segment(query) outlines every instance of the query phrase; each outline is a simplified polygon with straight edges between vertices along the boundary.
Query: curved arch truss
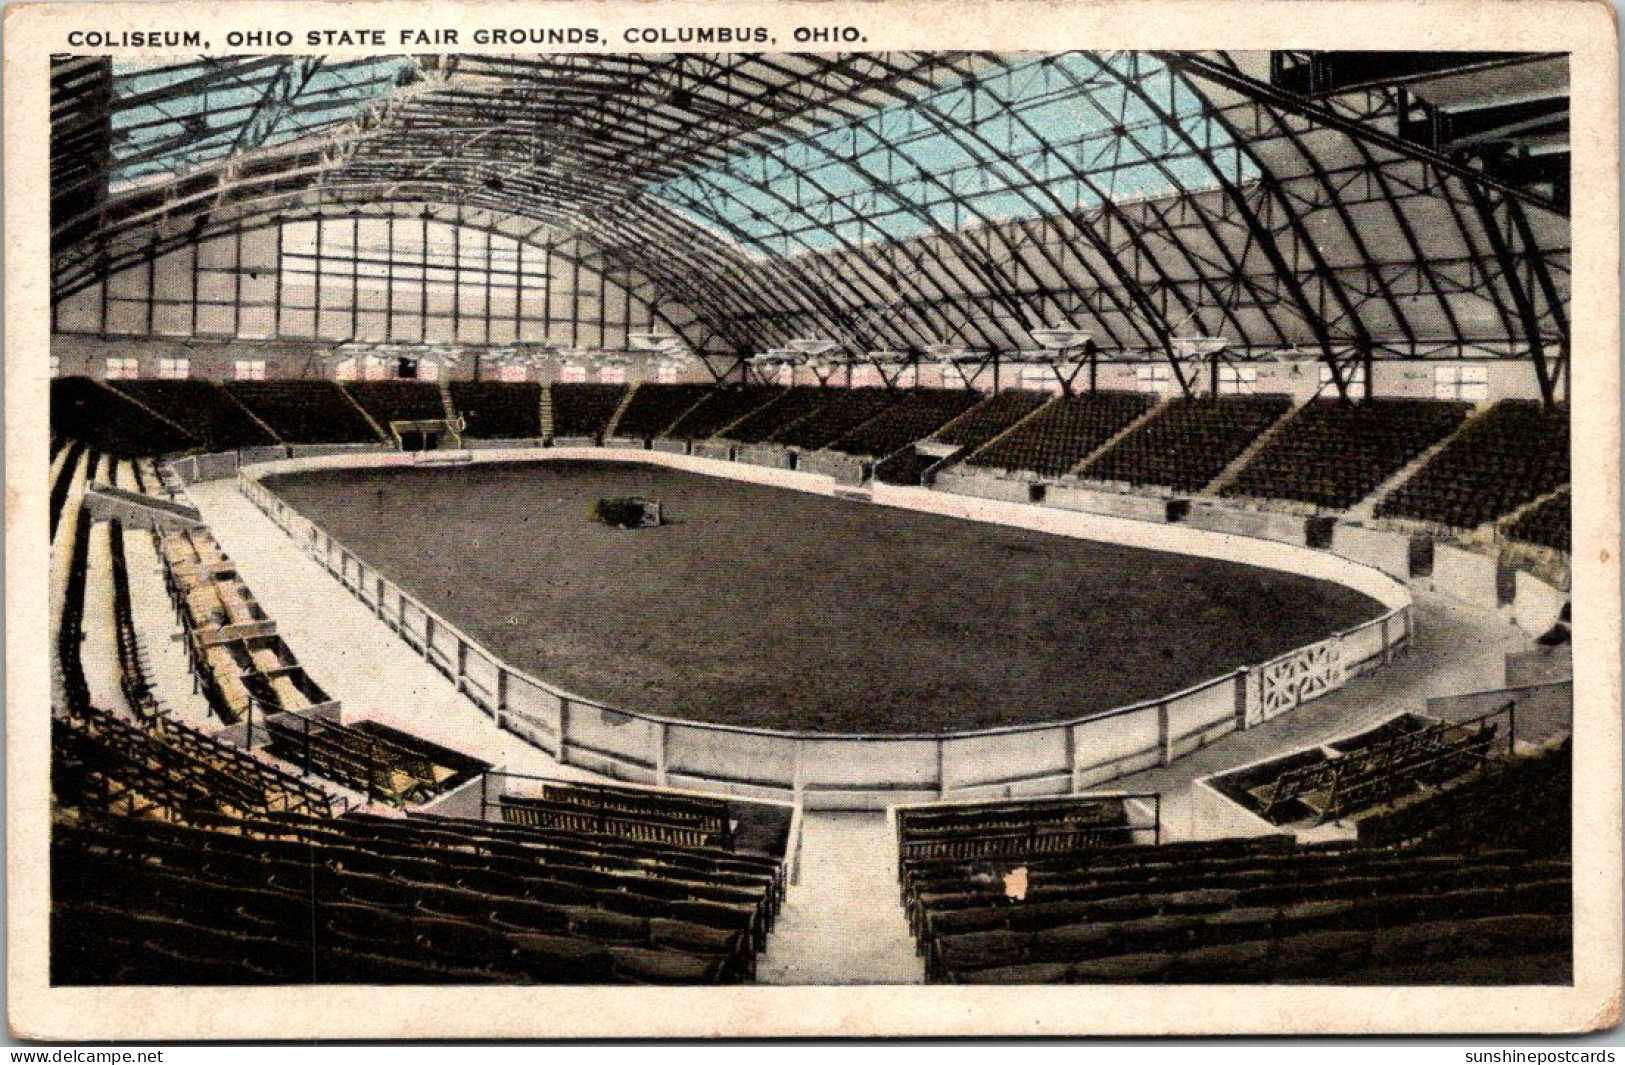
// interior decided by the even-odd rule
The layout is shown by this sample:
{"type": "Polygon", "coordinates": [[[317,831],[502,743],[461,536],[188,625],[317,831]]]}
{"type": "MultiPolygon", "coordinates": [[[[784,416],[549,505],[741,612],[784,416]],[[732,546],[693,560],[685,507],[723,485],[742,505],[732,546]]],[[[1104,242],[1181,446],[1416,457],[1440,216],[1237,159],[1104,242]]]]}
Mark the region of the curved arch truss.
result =
{"type": "Polygon", "coordinates": [[[1562,56],[1466,53],[1074,53],[928,53],[676,55],[454,55],[358,60],[268,56],[131,68],[107,59],[59,58],[53,64],[53,252],[57,300],[185,243],[279,219],[414,203],[487,217],[517,239],[569,246],[602,274],[620,276],[651,305],[684,308],[668,322],[699,352],[738,356],[819,335],[857,354],[875,350],[918,352],[941,342],[1004,357],[1037,348],[1031,330],[1060,327],[1088,332],[1094,357],[1168,357],[1181,375],[1180,337],[1224,336],[1225,358],[1318,357],[1345,395],[1375,358],[1488,357],[1532,359],[1548,399],[1559,395],[1568,353],[1567,66],[1562,56]]]}

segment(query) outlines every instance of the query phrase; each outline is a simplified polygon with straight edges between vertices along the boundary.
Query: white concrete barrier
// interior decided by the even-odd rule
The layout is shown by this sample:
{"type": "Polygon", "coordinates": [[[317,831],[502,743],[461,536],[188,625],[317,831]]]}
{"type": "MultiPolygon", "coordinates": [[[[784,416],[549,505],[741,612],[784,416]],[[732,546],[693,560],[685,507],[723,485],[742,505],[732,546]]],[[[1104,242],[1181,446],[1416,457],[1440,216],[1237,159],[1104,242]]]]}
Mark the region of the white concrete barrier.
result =
{"type": "Polygon", "coordinates": [[[1464,603],[1487,610],[1494,611],[1499,609],[1498,575],[1499,565],[1496,559],[1444,544],[1436,544],[1432,575],[1432,586],[1440,593],[1464,603]]]}
{"type": "MultiPolygon", "coordinates": [[[[1358,666],[1385,659],[1411,637],[1411,597],[1403,584],[1373,569],[1318,550],[1191,528],[1005,501],[969,498],[922,488],[875,485],[876,503],[1073,537],[1269,567],[1350,587],[1388,606],[1384,616],[1267,662],[1129,707],[1080,713],[1064,721],[939,735],[811,734],[707,724],[633,712],[583,699],[512,667],[369,566],[260,483],[268,475],[296,471],[409,465],[410,454],[336,454],[272,462],[239,471],[242,493],[500,725],[564,762],[621,779],[704,789],[749,797],[791,798],[815,808],[879,810],[902,801],[1074,794],[1096,783],[1169,762],[1239,728],[1279,714],[1337,688],[1358,666]]],[[[589,448],[486,450],[472,455],[473,463],[619,459],[828,495],[836,488],[830,477],[657,451],[629,452],[589,448]]]]}
{"type": "Polygon", "coordinates": [[[1410,534],[1371,528],[1348,524],[1337,524],[1334,529],[1331,550],[1339,555],[1376,568],[1403,580],[1410,578],[1410,534]]]}

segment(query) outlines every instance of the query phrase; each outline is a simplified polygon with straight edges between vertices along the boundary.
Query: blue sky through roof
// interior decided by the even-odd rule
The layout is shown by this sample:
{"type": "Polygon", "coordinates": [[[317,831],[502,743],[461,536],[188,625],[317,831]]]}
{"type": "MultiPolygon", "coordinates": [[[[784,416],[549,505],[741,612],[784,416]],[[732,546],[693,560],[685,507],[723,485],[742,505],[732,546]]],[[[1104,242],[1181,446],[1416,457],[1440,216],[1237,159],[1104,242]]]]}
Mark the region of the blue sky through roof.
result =
{"type": "Polygon", "coordinates": [[[718,166],[663,183],[650,191],[680,211],[755,253],[787,255],[873,241],[904,239],[933,231],[1095,206],[1102,202],[1215,186],[1217,170],[1238,183],[1256,179],[1257,170],[1215,123],[1204,121],[1202,100],[1152,56],[1069,54],[1021,59],[1002,71],[985,70],[774,149],[729,157],[718,166]],[[1104,64],[1133,77],[1156,106],[1129,89],[1104,64]],[[1162,120],[1158,108],[1174,115],[1174,125],[1162,120]]]}
{"type": "MultiPolygon", "coordinates": [[[[299,63],[299,57],[280,56],[224,60],[213,63],[114,60],[113,165],[109,183],[114,190],[148,175],[178,173],[226,155],[238,144],[242,128],[280,72],[299,63]],[[150,99],[159,91],[180,88],[181,93],[166,99],[150,99]]],[[[372,60],[331,62],[320,65],[260,143],[266,147],[294,140],[320,128],[352,118],[367,103],[390,92],[402,68],[410,62],[404,56],[372,60]]]]}

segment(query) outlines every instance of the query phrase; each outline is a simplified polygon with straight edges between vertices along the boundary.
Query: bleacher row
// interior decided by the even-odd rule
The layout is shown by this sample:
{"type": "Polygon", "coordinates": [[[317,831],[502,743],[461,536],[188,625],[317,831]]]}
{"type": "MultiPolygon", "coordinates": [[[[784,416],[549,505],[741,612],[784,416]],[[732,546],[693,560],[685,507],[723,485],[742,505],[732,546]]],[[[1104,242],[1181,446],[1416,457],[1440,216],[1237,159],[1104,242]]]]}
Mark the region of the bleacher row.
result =
{"type": "MultiPolygon", "coordinates": [[[[81,504],[62,517],[67,584],[56,644],[63,697],[52,721],[52,977],[59,984],[232,985],[262,983],[703,983],[747,980],[782,900],[787,832],[774,839],[777,857],[757,849],[736,850],[728,804],[631,788],[548,785],[544,806],[524,798],[496,808],[515,823],[369,816],[288,766],[316,771],[383,803],[414,803],[487,771],[487,764],[367,720],[349,726],[278,711],[260,719],[274,737],[262,751],[240,734],[212,736],[181,722],[153,696],[134,638],[122,529],[113,529],[111,575],[120,669],[147,699],[133,717],[94,706],[81,657],[91,523],[81,504]]],[[[165,532],[160,552],[192,634],[223,631],[264,617],[206,530],[165,532]]],[[[288,649],[275,636],[210,644],[208,651],[231,651],[221,676],[260,683],[255,699],[268,712],[277,679],[300,675],[288,649]]],[[[83,447],[73,451],[73,485],[97,475],[157,490],[156,469],[119,464],[83,447]]],[[[65,460],[70,444],[52,447],[65,460]]]]}
{"type": "MultiPolygon", "coordinates": [[[[965,983],[1565,983],[1570,973],[1572,872],[1568,854],[1569,752],[1565,747],[1468,771],[1448,790],[1425,789],[1398,813],[1372,819],[1380,830],[1351,841],[1299,845],[1290,834],[1152,845],[1102,833],[1067,846],[1012,850],[1008,842],[1023,814],[1019,805],[925,808],[899,820],[900,876],[904,905],[932,980],[965,983]],[[953,849],[941,848],[950,825],[953,849]]],[[[1056,812],[1038,808],[1028,829],[1038,841],[1056,812]]],[[[1109,800],[1083,800],[1082,808],[1109,806],[1109,800]]]]}
{"type": "Polygon", "coordinates": [[[1500,402],[1466,424],[1432,460],[1378,505],[1376,514],[1408,517],[1452,527],[1472,528],[1506,514],[1567,484],[1570,477],[1568,412],[1545,408],[1533,401],[1509,400],[1500,402]]]}
{"type": "Polygon", "coordinates": [[[328,793],[240,749],[219,742],[171,718],[159,717],[143,723],[130,722],[88,705],[53,720],[53,787],[57,795],[77,809],[132,817],[169,815],[176,811],[226,813],[248,815],[287,811],[305,811],[326,816],[333,805],[328,793]]]}
{"type": "Polygon", "coordinates": [[[486,769],[487,764],[371,721],[360,721],[350,726],[316,717],[280,713],[264,720],[270,754],[364,795],[370,800],[399,807],[426,802],[486,769]]]}
{"type": "Polygon", "coordinates": [[[60,983],[222,984],[227,983],[721,983],[748,980],[777,908],[778,863],[700,849],[624,844],[609,838],[497,823],[423,816],[401,819],[355,813],[342,817],[199,817],[187,825],[118,817],[58,823],[53,844],[53,978],[60,983]]]}
{"type": "MultiPolygon", "coordinates": [[[[1569,478],[1567,412],[1520,400],[1501,401],[1475,416],[1463,402],[1378,399],[1351,405],[1316,399],[1294,412],[1284,395],[1156,400],[1148,394],[1110,391],[1055,397],[1045,393],[1008,391],[989,397],[963,390],[791,387],[715,387],[691,384],[519,384],[455,381],[446,388],[475,439],[535,439],[543,435],[543,407],[548,409],[554,439],[709,441],[831,451],[880,461],[925,440],[949,446],[967,467],[1184,492],[1216,490],[1228,497],[1291,500],[1331,510],[1347,510],[1433,448],[1441,448],[1380,502],[1375,513],[1467,530],[1502,517],[1563,488],[1569,478]],[[1215,480],[1238,459],[1240,468],[1218,485],[1215,480]]],[[[441,417],[445,407],[439,387],[425,382],[265,381],[215,385],[199,381],[121,381],[104,384],[70,378],[53,381],[53,425],[64,445],[120,455],[253,446],[268,443],[379,442],[390,420],[441,417]]],[[[1508,536],[1550,546],[1566,543],[1564,514],[1555,502],[1504,528],[1508,536]]],[[[893,462],[907,480],[928,463],[893,462]]],[[[53,515],[60,496],[53,485],[53,515]]]]}

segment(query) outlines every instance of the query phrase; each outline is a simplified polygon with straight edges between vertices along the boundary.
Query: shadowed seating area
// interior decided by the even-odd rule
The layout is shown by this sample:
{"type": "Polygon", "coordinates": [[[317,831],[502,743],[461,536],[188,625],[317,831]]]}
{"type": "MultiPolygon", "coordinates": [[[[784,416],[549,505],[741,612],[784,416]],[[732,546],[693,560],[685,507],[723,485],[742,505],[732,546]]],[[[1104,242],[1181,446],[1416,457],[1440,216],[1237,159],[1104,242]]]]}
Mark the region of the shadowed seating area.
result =
{"type": "Polygon", "coordinates": [[[159,380],[145,379],[112,382],[118,390],[186,429],[197,438],[204,450],[215,451],[277,444],[277,439],[221,387],[215,383],[197,380],[159,380]]]}
{"type": "Polygon", "coordinates": [[[559,383],[551,386],[554,437],[598,439],[625,394],[627,388],[622,385],[587,383],[559,383]]]}
{"type": "Polygon", "coordinates": [[[1544,546],[1558,551],[1570,552],[1572,539],[1571,520],[1572,499],[1570,490],[1566,488],[1528,509],[1505,527],[1506,536],[1514,540],[1544,546]]]}
{"type": "Polygon", "coordinates": [[[1291,398],[1271,395],[1173,399],[1078,472],[1085,478],[1195,492],[1206,486],[1260,434],[1291,409],[1291,398]]]}
{"type": "Polygon", "coordinates": [[[796,386],[786,390],[780,390],[783,394],[727,427],[718,434],[743,444],[756,444],[776,439],[778,435],[811,416],[834,397],[838,390],[806,386],[796,386]]]}
{"type": "Polygon", "coordinates": [[[648,440],[662,435],[681,416],[712,393],[714,386],[702,384],[674,384],[644,383],[637,388],[615,427],[615,437],[643,440],[648,440]]]}
{"type": "Polygon", "coordinates": [[[982,397],[976,393],[962,390],[927,390],[905,391],[895,404],[868,422],[840,437],[828,445],[832,449],[846,454],[883,457],[924,438],[980,401],[982,397]]]}
{"type": "Polygon", "coordinates": [[[1318,399],[1307,404],[1273,436],[1222,491],[1222,495],[1292,499],[1335,510],[1347,509],[1374,491],[1386,479],[1460,426],[1468,411],[1467,404],[1429,400],[1370,399],[1357,403],[1343,403],[1333,399],[1318,399]]]}
{"type": "Polygon", "coordinates": [[[111,387],[85,378],[53,378],[50,385],[51,423],[60,433],[97,451],[121,457],[161,454],[188,450],[200,446],[202,440],[180,424],[165,421],[132,402],[111,387]]]}
{"type": "Polygon", "coordinates": [[[381,439],[354,403],[336,382],[322,380],[233,381],[224,387],[239,401],[272,429],[282,441],[291,444],[340,443],[380,443],[381,439]]]}
{"type": "Polygon", "coordinates": [[[711,389],[703,401],[676,420],[662,435],[670,439],[689,440],[706,439],[719,433],[783,396],[789,390],[772,386],[749,386],[727,385],[711,389]]]}
{"type": "Polygon", "coordinates": [[[977,467],[1011,470],[1026,470],[1045,476],[1057,477],[1066,473],[1152,406],[1153,398],[1139,393],[1102,391],[1059,398],[1003,437],[969,457],[966,464],[977,467]]]}
{"type": "Polygon", "coordinates": [[[1049,393],[1011,389],[999,392],[989,397],[979,406],[942,428],[932,436],[932,440],[962,448],[972,448],[984,444],[1032,413],[1053,397],[1049,393]]]}
{"type": "Polygon", "coordinates": [[[445,413],[439,386],[431,382],[410,380],[345,382],[341,387],[386,431],[391,421],[432,420],[444,419],[445,413]]]}
{"type": "Polygon", "coordinates": [[[1507,400],[1496,404],[1463,428],[1442,451],[1375,508],[1378,515],[1410,518],[1468,530],[1500,517],[1565,485],[1570,479],[1568,414],[1564,408],[1545,408],[1533,401],[1507,400]]]}
{"type": "Polygon", "coordinates": [[[482,439],[532,439],[541,436],[540,417],[542,386],[531,382],[502,382],[457,380],[448,384],[454,405],[467,424],[466,435],[482,439]]]}
{"type": "Polygon", "coordinates": [[[769,442],[807,450],[814,450],[828,446],[837,439],[878,415],[896,401],[896,395],[883,388],[845,388],[827,390],[823,402],[806,416],[784,426],[768,438],[769,442]]]}

